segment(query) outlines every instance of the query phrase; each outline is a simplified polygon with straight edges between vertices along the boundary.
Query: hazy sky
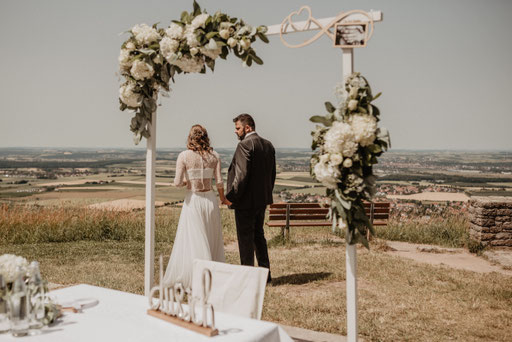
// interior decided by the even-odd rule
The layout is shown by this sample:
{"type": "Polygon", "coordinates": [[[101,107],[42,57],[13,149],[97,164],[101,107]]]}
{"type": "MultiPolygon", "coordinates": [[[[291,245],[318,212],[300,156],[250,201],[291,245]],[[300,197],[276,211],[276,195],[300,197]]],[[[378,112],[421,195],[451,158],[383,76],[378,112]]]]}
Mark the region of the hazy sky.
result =
{"type": "MultiPolygon", "coordinates": [[[[512,20],[512,1],[369,1],[281,0],[277,1],[201,0],[200,4],[211,13],[220,10],[254,25],[279,23],[291,12],[303,5],[311,6],[314,18],[335,16],[338,12],[355,9],[384,11],[384,21],[375,24],[375,33],[368,46],[355,52],[355,69],[366,75],[375,93],[382,90],[383,96],[375,103],[381,110],[381,125],[390,129],[394,149],[512,149],[512,113],[510,101],[512,94],[512,20]]],[[[91,0],[85,1],[46,1],[0,0],[0,146],[133,147],[132,134],[129,130],[131,113],[118,110],[118,57],[120,45],[128,36],[118,34],[139,23],[167,25],[183,11],[192,9],[192,0],[126,1],[91,0]]],[[[313,126],[308,120],[311,115],[324,114],[324,100],[334,100],[333,87],[342,80],[341,51],[326,37],[305,48],[287,49],[276,36],[267,44],[259,42],[254,47],[266,64],[245,69],[234,56],[217,62],[215,74],[197,75],[177,75],[170,98],[164,98],[158,112],[157,147],[183,147],[190,126],[199,122],[208,128],[214,147],[234,147],[237,142],[233,133],[232,118],[242,112],[250,112],[255,118],[258,132],[279,147],[308,147],[311,141],[310,132],[313,126]]]]}

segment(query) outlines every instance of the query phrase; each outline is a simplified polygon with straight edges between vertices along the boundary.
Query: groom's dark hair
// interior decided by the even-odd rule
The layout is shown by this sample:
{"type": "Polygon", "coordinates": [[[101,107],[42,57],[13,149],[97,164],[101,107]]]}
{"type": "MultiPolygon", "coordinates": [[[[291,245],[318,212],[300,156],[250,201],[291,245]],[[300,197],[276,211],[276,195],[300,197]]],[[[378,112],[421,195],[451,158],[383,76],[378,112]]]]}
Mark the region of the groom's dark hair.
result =
{"type": "Polygon", "coordinates": [[[235,123],[238,121],[240,121],[242,125],[249,125],[254,131],[255,129],[255,124],[254,120],[251,115],[247,114],[248,113],[243,113],[234,118],[233,121],[235,123]]]}

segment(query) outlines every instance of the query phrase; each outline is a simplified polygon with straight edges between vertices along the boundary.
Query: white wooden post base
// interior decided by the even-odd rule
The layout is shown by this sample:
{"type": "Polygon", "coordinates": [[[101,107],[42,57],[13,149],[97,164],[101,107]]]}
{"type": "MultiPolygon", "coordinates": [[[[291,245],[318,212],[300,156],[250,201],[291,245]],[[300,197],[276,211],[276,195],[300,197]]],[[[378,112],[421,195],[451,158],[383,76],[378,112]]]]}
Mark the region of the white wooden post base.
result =
{"type": "Polygon", "coordinates": [[[152,112],[152,122],[150,125],[150,136],[147,140],[146,171],[146,196],[145,219],[145,295],[148,296],[154,283],[154,264],[155,224],[155,175],[156,153],[156,112],[152,112]]]}

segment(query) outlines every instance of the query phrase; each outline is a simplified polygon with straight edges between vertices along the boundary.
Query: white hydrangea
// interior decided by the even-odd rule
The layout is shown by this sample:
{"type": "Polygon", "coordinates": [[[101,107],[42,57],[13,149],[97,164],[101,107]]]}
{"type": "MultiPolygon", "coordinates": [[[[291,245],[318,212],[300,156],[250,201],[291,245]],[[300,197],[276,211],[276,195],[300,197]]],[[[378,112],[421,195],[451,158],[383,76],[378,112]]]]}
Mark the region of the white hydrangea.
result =
{"type": "Polygon", "coordinates": [[[136,93],[135,90],[135,84],[131,82],[128,82],[120,87],[119,92],[121,101],[130,107],[135,108],[139,107],[141,104],[141,98],[140,94],[136,93]]]}
{"type": "Polygon", "coordinates": [[[137,42],[141,44],[150,44],[156,41],[160,38],[160,36],[156,29],[153,28],[145,24],[141,24],[139,25],[135,25],[131,30],[134,35],[137,42]]]}
{"type": "Polygon", "coordinates": [[[120,67],[123,70],[128,70],[131,68],[132,64],[132,62],[130,54],[130,50],[126,49],[122,49],[121,48],[119,57],[118,59],[120,67]]]}
{"type": "Polygon", "coordinates": [[[186,39],[187,43],[190,48],[199,46],[199,42],[197,39],[197,38],[194,27],[190,25],[187,25],[185,29],[184,36],[186,39]]]}
{"type": "Polygon", "coordinates": [[[352,128],[354,134],[354,138],[362,147],[366,146],[371,145],[374,141],[376,137],[377,123],[376,119],[372,115],[362,114],[358,114],[350,117],[349,122],[352,128]]]}
{"type": "Polygon", "coordinates": [[[183,36],[183,30],[182,26],[175,23],[172,23],[166,31],[166,33],[168,37],[173,39],[180,40],[183,36]]]}
{"type": "Polygon", "coordinates": [[[351,125],[343,122],[335,121],[332,126],[326,133],[324,138],[325,142],[324,147],[327,152],[332,153],[340,153],[346,157],[351,157],[357,151],[358,145],[355,141],[354,134],[351,125]]]}
{"type": "Polygon", "coordinates": [[[130,70],[131,75],[137,80],[143,80],[152,77],[154,74],[154,68],[149,64],[145,62],[139,60],[135,60],[130,70]]]}
{"type": "Polygon", "coordinates": [[[183,57],[174,61],[170,63],[175,65],[179,67],[182,71],[192,73],[198,73],[202,70],[204,66],[204,59],[198,56],[183,56],[183,57]]]}
{"type": "Polygon", "coordinates": [[[343,160],[343,156],[341,154],[337,153],[330,155],[330,162],[334,165],[336,166],[341,164],[343,160]]]}
{"type": "Polygon", "coordinates": [[[13,283],[18,275],[17,272],[17,267],[20,266],[25,274],[29,265],[28,260],[22,257],[10,254],[5,254],[0,257],[0,274],[2,274],[6,283],[13,283]]]}
{"type": "Polygon", "coordinates": [[[197,16],[192,20],[191,26],[195,29],[200,27],[204,28],[205,27],[205,23],[209,16],[208,14],[201,14],[197,16]]]}
{"type": "Polygon", "coordinates": [[[175,54],[179,46],[179,41],[172,39],[168,37],[164,37],[160,42],[160,51],[163,57],[167,59],[167,60],[171,59],[172,55],[175,54]]]}
{"type": "Polygon", "coordinates": [[[332,189],[336,189],[338,187],[337,184],[341,175],[338,167],[333,165],[329,163],[322,162],[320,161],[315,165],[313,170],[315,175],[316,179],[328,188],[332,189]]]}

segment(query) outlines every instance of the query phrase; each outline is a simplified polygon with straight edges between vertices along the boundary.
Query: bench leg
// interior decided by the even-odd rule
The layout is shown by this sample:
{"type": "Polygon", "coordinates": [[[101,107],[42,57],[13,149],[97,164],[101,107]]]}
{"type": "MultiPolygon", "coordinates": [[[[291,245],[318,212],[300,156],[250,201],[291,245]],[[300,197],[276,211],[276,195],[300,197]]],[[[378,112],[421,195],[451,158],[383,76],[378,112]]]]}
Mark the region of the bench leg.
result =
{"type": "Polygon", "coordinates": [[[284,240],[285,238],[285,227],[281,227],[281,235],[284,240]]]}
{"type": "Polygon", "coordinates": [[[290,237],[290,227],[288,227],[290,226],[286,227],[286,237],[289,241],[290,237]]]}

